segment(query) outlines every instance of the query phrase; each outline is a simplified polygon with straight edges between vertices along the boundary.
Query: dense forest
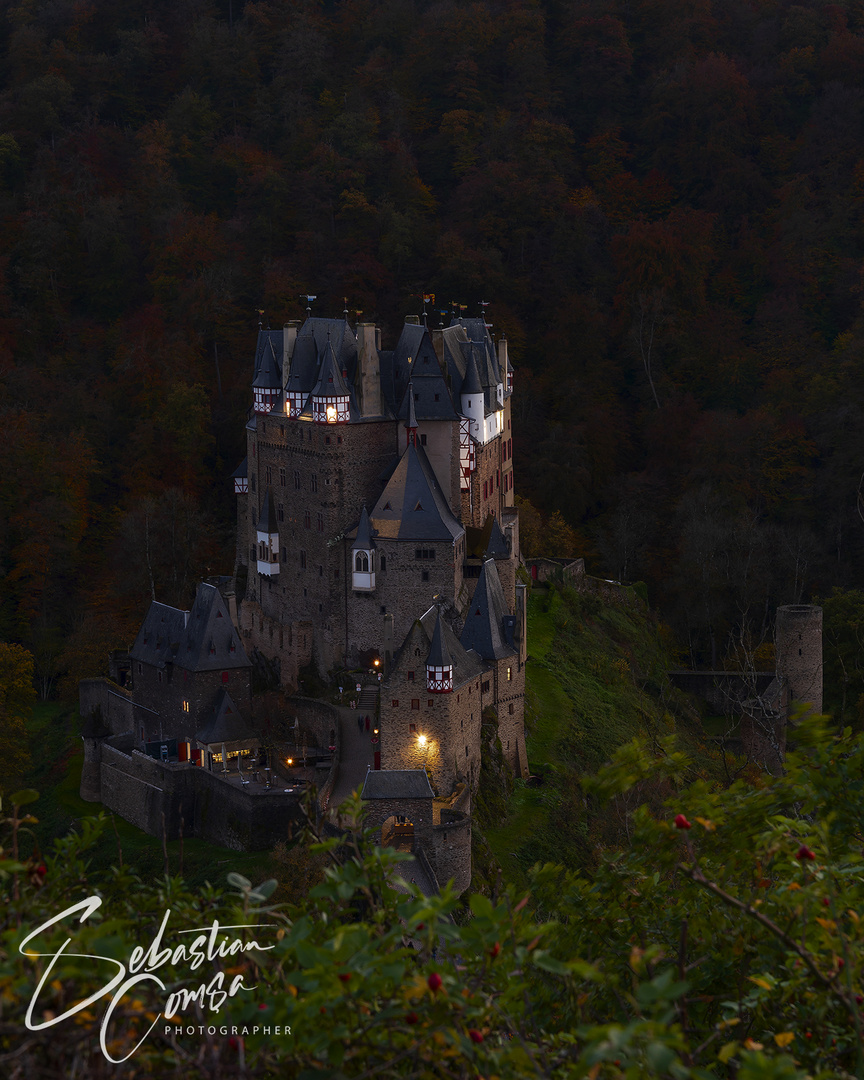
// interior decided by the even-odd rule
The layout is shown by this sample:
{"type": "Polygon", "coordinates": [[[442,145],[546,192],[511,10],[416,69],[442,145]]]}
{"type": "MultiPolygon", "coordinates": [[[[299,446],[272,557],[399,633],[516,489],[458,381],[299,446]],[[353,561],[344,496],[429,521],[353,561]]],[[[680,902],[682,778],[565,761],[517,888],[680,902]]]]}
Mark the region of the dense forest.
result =
{"type": "Polygon", "coordinates": [[[495,334],[506,333],[517,367],[514,451],[520,492],[545,516],[561,511],[596,573],[643,582],[694,662],[722,664],[733,632],[752,645],[768,634],[774,607],[859,583],[864,551],[859,489],[864,467],[864,321],[862,317],[864,4],[735,0],[517,0],[173,1],[28,0],[4,5],[0,22],[0,639],[19,641],[34,653],[38,688],[47,696],[65,672],[70,687],[134,628],[149,597],[186,604],[198,576],[232,570],[234,507],[228,475],[240,459],[256,324],[301,317],[310,292],[316,314],[378,320],[391,347],[402,319],[434,291],[430,321],[484,310],[495,334]]]}

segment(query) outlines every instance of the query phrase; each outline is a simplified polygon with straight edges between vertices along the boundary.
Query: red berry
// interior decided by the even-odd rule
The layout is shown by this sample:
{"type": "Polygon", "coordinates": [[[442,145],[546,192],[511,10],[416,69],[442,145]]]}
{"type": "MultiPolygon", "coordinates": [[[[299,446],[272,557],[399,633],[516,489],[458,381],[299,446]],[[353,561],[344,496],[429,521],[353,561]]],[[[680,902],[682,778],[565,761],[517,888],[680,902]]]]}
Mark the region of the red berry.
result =
{"type": "Polygon", "coordinates": [[[839,960],[838,958],[838,969],[842,970],[845,966],[845,962],[844,959],[840,958],[839,960]]]}
{"type": "Polygon", "coordinates": [[[797,853],[795,854],[797,859],[802,862],[815,860],[816,856],[807,846],[802,844],[797,853]]]}
{"type": "Polygon", "coordinates": [[[808,1031],[808,1032],[805,1033],[805,1036],[807,1039],[811,1039],[812,1037],[812,1033],[808,1031]]]}
{"type": "Polygon", "coordinates": [[[500,943],[496,942],[490,951],[490,958],[495,959],[500,952],[500,943]]]}
{"type": "Polygon", "coordinates": [[[864,996],[858,995],[856,995],[855,1000],[858,1005],[864,1004],[864,996]]]}
{"type": "Polygon", "coordinates": [[[345,983],[349,982],[351,978],[351,974],[347,972],[343,972],[338,975],[340,981],[345,983]]]}
{"type": "Polygon", "coordinates": [[[45,864],[40,864],[35,871],[39,876],[44,877],[47,873],[47,869],[45,864]]]}
{"type": "Polygon", "coordinates": [[[416,928],[419,932],[425,929],[425,925],[421,922],[422,923],[418,923],[416,928]]]}
{"type": "Polygon", "coordinates": [[[474,1029],[469,1029],[468,1034],[470,1038],[474,1043],[479,1044],[483,1042],[483,1036],[478,1030],[474,1029]]]}
{"type": "Polygon", "coordinates": [[[319,1011],[322,1015],[326,1015],[326,1008],[322,1005],[319,1010],[319,1011]]]}
{"type": "Polygon", "coordinates": [[[827,897],[822,899],[822,905],[826,907],[830,905],[830,901],[827,897]]]}
{"type": "Polygon", "coordinates": [[[228,1040],[228,1046],[232,1049],[236,1049],[238,1045],[238,1041],[236,1037],[232,1036],[228,1040]]]}
{"type": "Polygon", "coordinates": [[[691,824],[683,814],[678,814],[674,820],[675,827],[679,829],[691,829],[691,824]]]}
{"type": "Polygon", "coordinates": [[[405,1022],[410,1025],[418,1023],[419,1018],[416,1012],[412,1011],[407,1013],[405,1017],[405,1022]]]}
{"type": "Polygon", "coordinates": [[[430,989],[435,993],[441,988],[442,982],[441,976],[436,972],[434,972],[429,975],[427,982],[430,989]]]}
{"type": "Polygon", "coordinates": [[[266,1010],[267,1008],[268,1007],[266,1003],[262,1002],[258,1005],[259,1010],[266,1010]]]}

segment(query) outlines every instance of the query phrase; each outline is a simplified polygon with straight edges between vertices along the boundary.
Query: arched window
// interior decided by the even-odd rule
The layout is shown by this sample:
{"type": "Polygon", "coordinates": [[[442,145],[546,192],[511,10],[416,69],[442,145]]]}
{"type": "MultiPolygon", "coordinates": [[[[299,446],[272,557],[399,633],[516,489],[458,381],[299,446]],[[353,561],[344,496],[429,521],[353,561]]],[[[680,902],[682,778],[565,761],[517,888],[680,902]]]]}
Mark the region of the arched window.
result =
{"type": "Polygon", "coordinates": [[[357,551],[355,559],[355,570],[358,572],[367,573],[369,570],[369,563],[368,554],[364,551],[357,551]]]}

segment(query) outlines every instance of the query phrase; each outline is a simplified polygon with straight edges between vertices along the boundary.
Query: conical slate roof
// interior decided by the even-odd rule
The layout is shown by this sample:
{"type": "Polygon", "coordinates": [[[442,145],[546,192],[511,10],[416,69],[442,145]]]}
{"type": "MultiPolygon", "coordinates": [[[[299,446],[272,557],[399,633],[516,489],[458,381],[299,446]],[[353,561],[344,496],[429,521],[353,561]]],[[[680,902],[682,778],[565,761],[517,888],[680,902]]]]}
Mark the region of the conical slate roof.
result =
{"type": "Polygon", "coordinates": [[[360,519],[357,530],[357,536],[351,550],[363,550],[368,551],[372,549],[373,545],[372,530],[368,514],[365,505],[362,508],[360,519]]]}
{"type": "Polygon", "coordinates": [[[417,420],[415,410],[413,383],[409,380],[407,392],[408,404],[408,413],[405,425],[408,431],[417,430],[417,420]]]}
{"type": "Polygon", "coordinates": [[[236,479],[248,479],[248,457],[247,455],[231,475],[231,478],[236,479]]]}
{"type": "Polygon", "coordinates": [[[461,395],[468,395],[483,394],[483,389],[479,375],[475,353],[472,348],[468,359],[465,377],[461,390],[461,395]]]}
{"type": "Polygon", "coordinates": [[[427,667],[442,668],[452,668],[452,660],[445,640],[440,605],[437,614],[437,618],[426,662],[427,667]]]}
{"type": "Polygon", "coordinates": [[[464,620],[464,626],[460,639],[461,643],[466,650],[473,650],[486,660],[499,659],[515,654],[516,650],[507,639],[507,629],[513,618],[507,607],[494,560],[488,558],[484,563],[469,607],[464,620]]]}
{"type": "Polygon", "coordinates": [[[325,398],[349,396],[349,389],[343,376],[341,364],[337,360],[331,343],[328,339],[322,362],[318,381],[313,391],[313,397],[325,398]]]}
{"type": "Polygon", "coordinates": [[[253,382],[253,387],[262,388],[281,389],[282,381],[281,366],[276,356],[272,340],[268,337],[264,346],[263,354],[253,382]]]}
{"type": "Polygon", "coordinates": [[[277,520],[274,501],[272,491],[268,488],[266,497],[261,510],[261,514],[256,527],[257,531],[262,533],[273,534],[278,532],[277,520]]]}

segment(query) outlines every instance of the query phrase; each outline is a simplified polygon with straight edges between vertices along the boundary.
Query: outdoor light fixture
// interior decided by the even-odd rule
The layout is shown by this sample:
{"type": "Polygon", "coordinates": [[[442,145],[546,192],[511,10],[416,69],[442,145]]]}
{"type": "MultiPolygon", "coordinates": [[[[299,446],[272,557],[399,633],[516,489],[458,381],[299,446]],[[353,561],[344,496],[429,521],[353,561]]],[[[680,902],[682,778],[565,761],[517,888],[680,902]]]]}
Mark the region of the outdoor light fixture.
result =
{"type": "Polygon", "coordinates": [[[427,741],[427,737],[424,735],[418,735],[418,744],[421,748],[426,746],[427,741]]]}
{"type": "Polygon", "coordinates": [[[373,662],[373,665],[377,668],[380,664],[380,660],[376,658],[373,662]]]}
{"type": "Polygon", "coordinates": [[[288,765],[293,765],[293,758],[290,758],[290,757],[286,759],[286,761],[288,765]]]}

